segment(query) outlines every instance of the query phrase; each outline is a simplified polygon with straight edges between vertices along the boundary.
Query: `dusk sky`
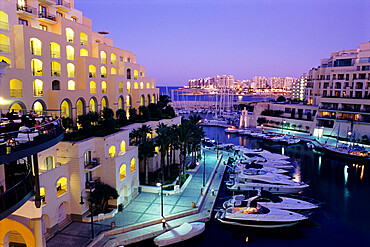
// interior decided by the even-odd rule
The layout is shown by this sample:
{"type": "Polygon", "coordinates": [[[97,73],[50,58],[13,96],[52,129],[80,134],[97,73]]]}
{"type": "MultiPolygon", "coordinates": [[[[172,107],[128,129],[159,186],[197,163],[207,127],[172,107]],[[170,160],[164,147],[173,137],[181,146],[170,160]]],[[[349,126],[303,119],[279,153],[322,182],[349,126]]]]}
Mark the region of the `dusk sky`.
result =
{"type": "Polygon", "coordinates": [[[136,53],[138,63],[146,67],[146,76],[156,78],[158,86],[184,86],[188,80],[218,75],[231,74],[238,80],[249,79],[256,75],[273,76],[289,76],[298,77],[320,64],[320,59],[328,57],[331,53],[339,50],[356,48],[359,44],[370,40],[370,0],[216,0],[75,0],[75,8],[82,11],[85,16],[93,20],[93,31],[105,30],[111,33],[106,37],[113,38],[115,46],[136,53]]]}

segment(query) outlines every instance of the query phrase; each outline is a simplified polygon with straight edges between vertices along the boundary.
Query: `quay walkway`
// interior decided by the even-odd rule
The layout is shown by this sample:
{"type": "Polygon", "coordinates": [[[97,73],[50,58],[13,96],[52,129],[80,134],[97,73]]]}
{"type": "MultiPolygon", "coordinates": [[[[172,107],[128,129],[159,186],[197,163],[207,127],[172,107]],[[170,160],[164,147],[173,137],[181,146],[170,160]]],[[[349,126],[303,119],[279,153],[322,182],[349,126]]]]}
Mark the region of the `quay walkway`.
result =
{"type": "Polygon", "coordinates": [[[203,221],[204,222],[210,220],[214,205],[223,177],[224,172],[227,167],[222,164],[228,157],[217,156],[216,152],[208,150],[203,150],[206,158],[205,162],[201,161],[197,168],[188,173],[192,176],[191,180],[180,194],[164,195],[164,215],[166,219],[165,230],[162,225],[161,208],[161,200],[160,193],[152,193],[142,192],[129,203],[123,210],[123,212],[119,212],[112,218],[94,222],[94,230],[97,234],[93,242],[91,238],[91,224],[83,222],[73,222],[46,242],[48,247],[72,246],[105,247],[112,247],[131,244],[157,236],[164,232],[180,225],[185,222],[203,221]],[[205,187],[203,187],[203,171],[205,168],[205,187]],[[114,221],[116,225],[115,229],[111,230],[111,224],[114,221]],[[191,207],[193,202],[196,204],[195,208],[191,207]],[[203,192],[201,195],[201,188],[203,188],[203,192]]]}

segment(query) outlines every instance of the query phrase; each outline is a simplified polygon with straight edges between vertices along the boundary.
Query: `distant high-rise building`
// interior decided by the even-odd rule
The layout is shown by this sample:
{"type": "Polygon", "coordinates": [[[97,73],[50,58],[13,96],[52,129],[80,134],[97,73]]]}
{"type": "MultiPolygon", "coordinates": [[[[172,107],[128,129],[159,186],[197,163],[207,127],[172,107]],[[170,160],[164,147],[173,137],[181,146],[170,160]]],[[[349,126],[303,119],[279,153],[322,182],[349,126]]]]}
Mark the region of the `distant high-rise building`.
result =
{"type": "Polygon", "coordinates": [[[211,77],[197,79],[193,79],[188,81],[188,87],[191,88],[229,88],[233,86],[234,82],[234,76],[232,75],[225,75],[221,76],[217,75],[217,76],[211,78],[211,77]]]}
{"type": "Polygon", "coordinates": [[[294,82],[293,81],[292,88],[292,95],[291,97],[293,100],[304,101],[305,97],[305,89],[307,85],[307,75],[305,72],[299,79],[294,82]]]}
{"type": "Polygon", "coordinates": [[[297,80],[297,78],[287,77],[285,77],[284,80],[284,89],[289,90],[293,89],[292,88],[293,82],[294,84],[297,80]]]}
{"type": "Polygon", "coordinates": [[[283,89],[284,87],[284,79],[280,77],[270,77],[269,80],[269,84],[272,90],[273,89],[283,89]]]}
{"type": "Polygon", "coordinates": [[[266,77],[262,76],[254,76],[253,79],[253,83],[254,89],[266,89],[267,87],[267,83],[268,79],[266,77]]]}

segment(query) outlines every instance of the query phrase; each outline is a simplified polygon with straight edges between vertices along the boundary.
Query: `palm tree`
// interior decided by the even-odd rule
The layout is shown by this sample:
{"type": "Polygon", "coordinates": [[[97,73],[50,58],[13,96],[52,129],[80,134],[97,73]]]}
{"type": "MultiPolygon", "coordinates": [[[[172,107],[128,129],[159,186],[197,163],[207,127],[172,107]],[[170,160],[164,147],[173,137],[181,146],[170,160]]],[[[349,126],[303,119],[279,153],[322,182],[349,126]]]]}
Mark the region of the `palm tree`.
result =
{"type": "Polygon", "coordinates": [[[156,139],[156,143],[159,147],[161,155],[161,161],[162,179],[162,183],[164,179],[164,174],[165,158],[168,151],[168,148],[170,144],[171,139],[170,138],[168,125],[164,124],[165,123],[160,123],[156,129],[157,135],[156,139]]]}
{"type": "Polygon", "coordinates": [[[147,140],[147,136],[152,133],[152,130],[151,126],[144,124],[137,130],[139,131],[140,139],[140,143],[146,142],[147,140]]]}
{"type": "Polygon", "coordinates": [[[116,189],[107,184],[101,183],[97,183],[94,190],[93,195],[93,199],[97,209],[98,213],[104,213],[106,207],[109,200],[118,198],[118,194],[116,189]]]}
{"type": "Polygon", "coordinates": [[[190,141],[191,131],[191,124],[189,120],[184,119],[183,118],[182,123],[177,129],[179,141],[180,153],[180,158],[179,177],[179,184],[181,188],[181,176],[183,172],[184,174],[184,170],[186,159],[187,148],[190,141]]]}
{"type": "Polygon", "coordinates": [[[176,163],[175,162],[175,150],[178,150],[179,148],[179,143],[177,131],[177,125],[174,124],[170,126],[170,133],[169,133],[171,141],[170,143],[171,151],[171,155],[170,160],[172,160],[172,164],[176,163]]]}
{"type": "Polygon", "coordinates": [[[134,145],[138,145],[139,143],[140,134],[139,130],[135,129],[134,129],[129,133],[129,137],[131,140],[131,144],[134,145]]]}
{"type": "Polygon", "coordinates": [[[154,141],[151,139],[148,140],[139,144],[139,153],[140,159],[142,159],[144,160],[145,178],[145,183],[148,184],[149,184],[149,165],[148,158],[152,158],[156,154],[154,141]]]}

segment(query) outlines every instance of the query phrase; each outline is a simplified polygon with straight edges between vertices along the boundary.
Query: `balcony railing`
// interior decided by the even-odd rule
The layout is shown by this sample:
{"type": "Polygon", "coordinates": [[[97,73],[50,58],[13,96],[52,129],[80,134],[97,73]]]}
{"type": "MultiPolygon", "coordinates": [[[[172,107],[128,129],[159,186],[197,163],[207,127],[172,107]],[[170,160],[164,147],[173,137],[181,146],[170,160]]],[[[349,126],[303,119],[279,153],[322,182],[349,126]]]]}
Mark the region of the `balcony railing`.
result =
{"type": "Polygon", "coordinates": [[[32,196],[34,189],[35,184],[35,180],[30,168],[29,168],[26,176],[22,180],[12,187],[8,189],[4,192],[0,194],[0,210],[1,214],[0,219],[1,220],[6,217],[12,213],[20,207],[32,196]]]}
{"type": "Polygon", "coordinates": [[[100,159],[98,158],[93,158],[91,161],[85,162],[85,169],[92,169],[100,165],[100,159]]]}
{"type": "Polygon", "coordinates": [[[66,1],[62,0],[56,0],[56,4],[57,6],[61,6],[65,7],[69,9],[70,7],[70,3],[66,1]]]}
{"type": "Polygon", "coordinates": [[[13,97],[23,97],[23,89],[10,89],[10,96],[13,97]]]}
{"type": "Polygon", "coordinates": [[[51,72],[51,76],[54,77],[60,77],[61,75],[61,71],[59,70],[52,70],[51,72]]]}
{"type": "Polygon", "coordinates": [[[38,17],[41,18],[47,19],[55,22],[56,20],[56,19],[55,15],[50,14],[41,12],[39,12],[38,17]]]}
{"type": "Polygon", "coordinates": [[[0,52],[4,52],[9,53],[10,51],[10,46],[7,44],[0,44],[0,52]]]}
{"type": "Polygon", "coordinates": [[[32,70],[32,75],[35,76],[43,76],[43,71],[41,70],[32,70]]]}
{"type": "Polygon", "coordinates": [[[18,4],[16,5],[17,11],[20,11],[28,13],[35,16],[37,15],[37,9],[28,5],[23,5],[23,6],[18,4]]]}

